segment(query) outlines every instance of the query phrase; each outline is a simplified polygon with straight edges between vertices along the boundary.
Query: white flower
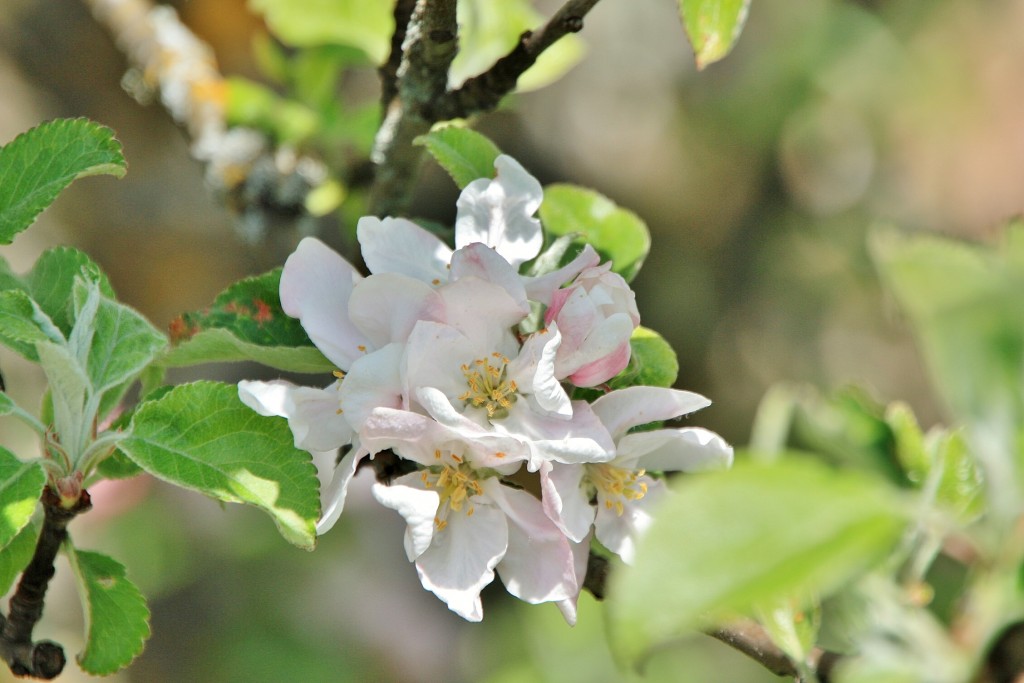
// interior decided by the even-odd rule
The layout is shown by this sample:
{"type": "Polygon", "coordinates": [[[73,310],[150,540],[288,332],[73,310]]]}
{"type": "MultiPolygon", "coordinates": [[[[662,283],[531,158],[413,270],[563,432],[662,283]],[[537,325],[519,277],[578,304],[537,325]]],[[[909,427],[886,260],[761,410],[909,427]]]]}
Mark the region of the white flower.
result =
{"type": "Polygon", "coordinates": [[[405,550],[410,561],[415,562],[421,583],[465,619],[478,622],[482,617],[480,591],[493,580],[496,571],[511,594],[530,603],[569,601],[578,594],[574,553],[568,539],[543,512],[540,501],[528,493],[502,485],[499,476],[513,472],[521,463],[511,461],[504,449],[518,449],[516,441],[495,435],[485,439],[468,440],[429,417],[405,411],[382,408],[374,411],[364,424],[363,441],[370,454],[389,448],[424,467],[422,471],[398,477],[391,485],[374,484],[373,495],[382,504],[399,512],[406,519],[405,550]]]}
{"type": "Polygon", "coordinates": [[[648,475],[647,471],[691,471],[730,466],[734,451],[720,436],[701,428],[662,429],[628,433],[634,426],[675,418],[707,406],[711,402],[695,393],[657,387],[635,386],[606,394],[595,401],[591,406],[616,441],[616,456],[611,462],[574,465],[566,465],[554,462],[545,463],[540,470],[545,511],[574,542],[585,539],[593,525],[597,540],[628,562],[632,561],[636,539],[652,522],[651,510],[665,491],[663,482],[648,475]],[[596,509],[590,503],[596,498],[596,509]]]}
{"type": "Polygon", "coordinates": [[[627,366],[630,356],[630,337],[640,321],[634,294],[623,278],[610,270],[611,264],[607,263],[600,266],[587,268],[581,272],[570,286],[555,291],[550,306],[545,314],[545,321],[549,324],[556,322],[563,336],[555,363],[556,375],[560,378],[567,378],[577,386],[590,387],[608,381],[627,366]]]}

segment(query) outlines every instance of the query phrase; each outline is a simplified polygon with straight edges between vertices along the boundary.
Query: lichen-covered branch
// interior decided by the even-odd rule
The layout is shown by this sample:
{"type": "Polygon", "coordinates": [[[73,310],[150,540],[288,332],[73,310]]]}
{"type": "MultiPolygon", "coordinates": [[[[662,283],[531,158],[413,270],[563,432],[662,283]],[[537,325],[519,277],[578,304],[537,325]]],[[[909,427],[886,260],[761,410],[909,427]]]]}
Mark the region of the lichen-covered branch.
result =
{"type": "Polygon", "coordinates": [[[14,594],[9,602],[9,615],[5,618],[0,617],[0,655],[15,675],[51,679],[60,674],[66,662],[62,647],[50,641],[32,642],[32,633],[43,612],[46,592],[55,571],[54,562],[61,545],[67,537],[67,526],[73,518],[91,508],[90,494],[83,490],[76,503],[70,508],[62,506],[60,496],[48,486],[43,492],[44,523],[32,558],[24,571],[14,594]]]}

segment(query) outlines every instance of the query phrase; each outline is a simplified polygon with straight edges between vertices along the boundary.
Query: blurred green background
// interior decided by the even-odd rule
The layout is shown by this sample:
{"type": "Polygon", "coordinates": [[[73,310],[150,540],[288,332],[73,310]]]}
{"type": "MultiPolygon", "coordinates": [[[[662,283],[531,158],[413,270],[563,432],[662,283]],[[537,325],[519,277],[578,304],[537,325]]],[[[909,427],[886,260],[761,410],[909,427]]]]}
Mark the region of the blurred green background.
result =
{"type": "MultiPolygon", "coordinates": [[[[691,420],[744,445],[759,401],[769,387],[783,380],[827,388],[857,383],[882,400],[906,399],[926,426],[943,418],[909,334],[879,287],[864,241],[875,224],[986,240],[1024,204],[1024,0],[754,0],[747,26],[732,56],[698,74],[670,0],[603,0],[585,21],[586,59],[554,86],[515,98],[511,106],[480,121],[479,127],[545,182],[568,181],[593,187],[646,219],[654,236],[652,253],[634,284],[644,324],[661,332],[680,354],[680,387],[706,394],[715,404],[691,420]]],[[[497,584],[484,592],[485,623],[467,625],[422,589],[401,548],[401,518],[376,506],[362,476],[343,519],[312,555],[287,547],[264,517],[251,509],[227,508],[143,478],[93,489],[95,511],[74,523],[77,544],[115,554],[151,600],[154,634],[144,654],[117,681],[478,681],[494,683],[626,681],[603,645],[601,609],[585,597],[578,627],[566,628],[554,606],[516,605],[497,584]]],[[[227,283],[283,263],[288,239],[255,246],[239,240],[229,212],[204,188],[201,165],[189,157],[187,140],[158,105],[140,106],[119,87],[126,63],[81,2],[3,0],[0,6],[0,142],[54,116],[85,116],[115,128],[130,165],[126,179],[93,178],[74,184],[32,229],[0,252],[20,272],[47,246],[69,242],[89,252],[109,274],[120,297],[163,327],[179,312],[204,307],[227,283]]],[[[194,0],[172,3],[198,34],[213,44],[224,73],[256,77],[249,46],[261,25],[240,0],[194,0]]],[[[709,638],[697,637],[656,657],[647,675],[654,681],[759,681],[776,679],[709,638]]],[[[81,617],[65,565],[37,634],[78,648],[81,617]]],[[[427,166],[412,213],[450,224],[457,190],[438,168],[427,166]]],[[[42,386],[36,369],[0,349],[0,362],[9,392],[24,405],[37,405],[42,386]]],[[[230,366],[177,374],[174,379],[268,377],[259,367],[230,366]]],[[[0,420],[0,441],[26,455],[37,447],[14,422],[0,420]]],[[[85,678],[71,665],[63,680],[85,678]]]]}

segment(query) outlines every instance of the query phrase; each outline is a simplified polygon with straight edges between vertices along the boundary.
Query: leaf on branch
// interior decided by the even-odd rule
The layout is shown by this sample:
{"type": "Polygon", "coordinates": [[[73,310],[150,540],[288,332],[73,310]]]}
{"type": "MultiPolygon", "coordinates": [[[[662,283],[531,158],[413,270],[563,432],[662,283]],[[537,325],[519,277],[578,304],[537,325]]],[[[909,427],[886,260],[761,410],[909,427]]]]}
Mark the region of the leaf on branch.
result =
{"type": "Polygon", "coordinates": [[[202,311],[183,314],[170,324],[173,348],[158,362],[168,367],[178,367],[202,363],[250,360],[286,371],[312,373],[331,372],[335,367],[313,344],[297,319],[290,317],[282,310],[279,293],[281,269],[236,282],[218,296],[211,307],[202,311]]]}
{"type": "Polygon", "coordinates": [[[26,290],[63,333],[65,337],[69,336],[74,323],[73,295],[75,279],[98,283],[101,294],[111,299],[115,299],[115,294],[105,273],[83,252],[71,247],[61,246],[45,251],[37,260],[32,269],[23,279],[26,290]]]}
{"type": "Polygon", "coordinates": [[[680,11],[684,26],[694,52],[698,69],[702,69],[726,56],[732,49],[742,30],[749,11],[750,0],[679,0],[680,11]]]}
{"type": "Polygon", "coordinates": [[[292,435],[285,420],[260,416],[241,402],[236,386],[205,382],[176,386],[159,400],[143,404],[132,419],[132,434],[119,445],[122,451],[149,473],[173,484],[200,492],[218,500],[255,505],[269,514],[286,540],[307,550],[315,546],[315,525],[320,513],[319,484],[310,454],[294,448],[292,435]]]}
{"type": "Polygon", "coordinates": [[[630,282],[639,271],[650,249],[650,236],[646,224],[634,213],[618,206],[609,199],[592,190],[569,184],[553,184],[544,187],[544,199],[539,211],[541,220],[549,236],[578,235],[578,243],[590,243],[601,255],[603,260],[612,260],[612,270],[630,282]]]}
{"type": "Polygon", "coordinates": [[[282,41],[294,47],[310,47],[322,45],[347,45],[361,49],[375,65],[383,63],[390,48],[390,38],[395,29],[390,3],[361,0],[249,0],[249,8],[262,15],[271,31],[282,41]]]}
{"type": "Polygon", "coordinates": [[[0,342],[30,360],[35,361],[39,358],[35,345],[42,342],[64,343],[63,336],[46,314],[39,307],[25,291],[17,289],[0,290],[0,342]]]}
{"type": "Polygon", "coordinates": [[[64,547],[78,582],[86,624],[86,647],[78,656],[78,663],[85,672],[95,675],[109,675],[125,667],[142,652],[145,641],[150,635],[149,612],[145,599],[136,586],[127,579],[125,567],[115,560],[103,554],[75,549],[69,541],[64,547]]]}
{"type": "Polygon", "coordinates": [[[22,134],[0,149],[0,244],[10,244],[16,234],[28,227],[42,211],[50,205],[61,191],[75,179],[92,175],[107,174],[122,177],[127,171],[120,144],[110,129],[85,119],[61,119],[45,123],[22,134]]]}
{"type": "Polygon", "coordinates": [[[639,542],[634,565],[614,574],[610,594],[611,637],[628,663],[641,664],[652,649],[690,631],[739,613],[751,614],[758,606],[798,595],[829,594],[880,560],[892,549],[902,533],[910,513],[895,490],[881,480],[850,471],[834,470],[816,461],[790,458],[770,464],[742,463],[729,472],[703,474],[676,480],[673,495],[658,508],[655,521],[639,542]]]}
{"type": "Polygon", "coordinates": [[[28,565],[34,554],[40,528],[30,523],[25,525],[22,529],[0,552],[0,595],[5,595],[9,592],[15,581],[28,565]]]}
{"type": "Polygon", "coordinates": [[[425,146],[434,159],[446,170],[460,189],[479,178],[493,178],[495,174],[494,161],[502,152],[489,138],[471,129],[459,126],[446,125],[414,139],[414,144],[425,146]]]}
{"type": "Polygon", "coordinates": [[[0,446],[0,548],[6,547],[27,525],[39,501],[46,479],[45,473],[38,462],[23,462],[9,451],[0,446]]]}

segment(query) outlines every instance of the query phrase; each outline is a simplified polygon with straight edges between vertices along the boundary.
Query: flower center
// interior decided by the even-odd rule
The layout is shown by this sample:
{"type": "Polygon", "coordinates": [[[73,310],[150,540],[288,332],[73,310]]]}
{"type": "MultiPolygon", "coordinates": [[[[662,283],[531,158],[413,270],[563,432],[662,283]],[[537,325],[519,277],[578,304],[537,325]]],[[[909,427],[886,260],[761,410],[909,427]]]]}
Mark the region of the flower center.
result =
{"type": "MultiPolygon", "coordinates": [[[[464,506],[468,506],[466,513],[469,517],[475,512],[470,500],[471,496],[483,494],[483,490],[477,478],[476,472],[458,456],[448,452],[448,459],[453,462],[424,469],[421,473],[421,479],[427,488],[437,489],[440,499],[438,510],[434,520],[436,529],[441,532],[447,525],[447,518],[450,511],[461,512],[464,506]]],[[[442,461],[442,450],[435,450],[435,458],[442,461]]]]}
{"type": "Polygon", "coordinates": [[[599,493],[603,493],[604,504],[607,509],[614,509],[618,517],[624,513],[624,502],[639,500],[646,495],[648,487],[646,482],[638,481],[645,473],[645,469],[631,470],[620,468],[607,464],[588,464],[587,471],[589,480],[595,486],[599,493]]]}
{"type": "Polygon", "coordinates": [[[517,383],[507,378],[507,366],[509,359],[496,351],[488,358],[476,359],[470,364],[460,366],[468,385],[468,390],[458,398],[467,404],[486,410],[489,419],[506,417],[509,409],[517,397],[517,383]]]}

